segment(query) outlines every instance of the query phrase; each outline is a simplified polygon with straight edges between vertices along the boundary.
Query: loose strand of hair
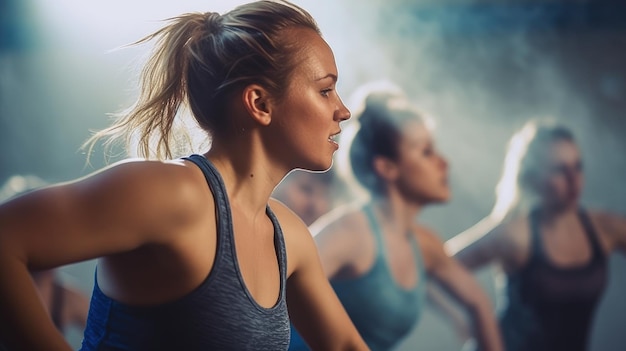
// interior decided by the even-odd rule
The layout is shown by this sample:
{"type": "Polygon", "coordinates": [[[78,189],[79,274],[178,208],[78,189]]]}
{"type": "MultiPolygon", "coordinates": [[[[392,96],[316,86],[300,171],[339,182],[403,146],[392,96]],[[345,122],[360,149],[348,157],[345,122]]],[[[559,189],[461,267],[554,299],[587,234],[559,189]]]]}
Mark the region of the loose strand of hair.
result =
{"type": "MultiPolygon", "coordinates": [[[[173,154],[172,143],[182,139],[177,139],[172,135],[174,122],[181,106],[185,104],[187,95],[185,81],[188,54],[185,48],[191,40],[195,40],[200,34],[202,23],[202,15],[197,13],[191,13],[167,19],[170,24],[129,45],[143,44],[156,39],[155,47],[140,74],[140,94],[135,104],[126,110],[111,115],[117,119],[112,125],[94,133],[83,145],[90,155],[97,141],[103,139],[105,150],[109,150],[118,141],[123,141],[128,153],[136,140],[138,156],[149,158],[155,157],[158,159],[171,158],[173,154]]],[[[186,141],[190,138],[181,138],[186,141]]]]}

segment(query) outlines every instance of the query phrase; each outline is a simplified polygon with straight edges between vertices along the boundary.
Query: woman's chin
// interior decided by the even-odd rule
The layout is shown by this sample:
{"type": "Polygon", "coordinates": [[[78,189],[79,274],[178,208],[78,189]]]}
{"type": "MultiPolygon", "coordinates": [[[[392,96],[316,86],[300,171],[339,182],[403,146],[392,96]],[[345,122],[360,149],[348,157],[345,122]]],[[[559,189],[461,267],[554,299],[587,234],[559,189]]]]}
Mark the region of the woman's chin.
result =
{"type": "Polygon", "coordinates": [[[302,169],[314,172],[323,172],[327,171],[331,168],[332,164],[332,160],[331,160],[327,162],[311,163],[304,167],[301,167],[302,169]]]}
{"type": "Polygon", "coordinates": [[[448,187],[445,187],[445,189],[441,189],[441,190],[436,198],[436,202],[447,202],[450,200],[451,196],[451,192],[448,187]]]}

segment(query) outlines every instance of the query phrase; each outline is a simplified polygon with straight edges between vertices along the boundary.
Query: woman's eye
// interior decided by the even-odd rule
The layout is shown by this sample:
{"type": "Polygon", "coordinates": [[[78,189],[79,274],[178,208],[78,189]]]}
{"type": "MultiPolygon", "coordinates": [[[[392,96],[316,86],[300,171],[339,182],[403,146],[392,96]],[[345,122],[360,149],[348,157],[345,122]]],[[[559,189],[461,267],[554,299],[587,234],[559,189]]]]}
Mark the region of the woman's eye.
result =
{"type": "Polygon", "coordinates": [[[325,89],[321,91],[321,95],[325,97],[329,97],[328,96],[332,90],[333,89],[325,89]]]}

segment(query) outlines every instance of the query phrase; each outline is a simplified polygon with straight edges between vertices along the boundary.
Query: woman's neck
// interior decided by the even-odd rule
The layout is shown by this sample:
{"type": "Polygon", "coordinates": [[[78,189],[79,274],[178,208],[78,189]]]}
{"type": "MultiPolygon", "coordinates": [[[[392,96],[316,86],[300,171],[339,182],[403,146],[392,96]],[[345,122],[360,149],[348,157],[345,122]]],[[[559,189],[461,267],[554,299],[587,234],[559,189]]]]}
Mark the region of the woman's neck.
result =
{"type": "Polygon", "coordinates": [[[384,221],[400,233],[407,233],[414,224],[422,206],[408,203],[399,196],[394,196],[393,193],[386,196],[377,196],[372,198],[372,202],[374,207],[379,213],[384,221]]]}
{"type": "Polygon", "coordinates": [[[224,182],[230,203],[251,215],[264,214],[267,203],[276,185],[282,180],[289,170],[284,169],[278,165],[265,153],[263,147],[250,138],[240,138],[227,143],[214,143],[211,148],[205,155],[217,168],[224,182]]]}
{"type": "Polygon", "coordinates": [[[577,203],[572,205],[559,207],[555,206],[545,206],[539,205],[537,208],[539,215],[540,220],[547,225],[557,225],[561,223],[578,217],[578,207],[577,203]]]}

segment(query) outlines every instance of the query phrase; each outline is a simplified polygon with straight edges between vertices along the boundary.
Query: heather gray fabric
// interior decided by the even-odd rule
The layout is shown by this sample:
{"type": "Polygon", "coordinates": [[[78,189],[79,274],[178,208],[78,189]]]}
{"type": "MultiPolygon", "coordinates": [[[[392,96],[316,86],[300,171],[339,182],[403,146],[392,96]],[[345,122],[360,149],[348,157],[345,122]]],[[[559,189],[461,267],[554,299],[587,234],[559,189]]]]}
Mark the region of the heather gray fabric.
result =
{"type": "Polygon", "coordinates": [[[95,281],[88,321],[82,347],[82,351],[103,350],[131,350],[135,351],[176,350],[265,350],[269,351],[286,350],[289,343],[290,327],[286,303],[286,253],[283,235],[276,217],[268,206],[266,211],[274,226],[274,241],[280,272],[280,294],[276,305],[270,308],[264,308],[257,303],[246,288],[238,266],[233,235],[231,212],[223,181],[217,171],[207,159],[200,155],[192,155],[186,159],[195,163],[201,168],[214,195],[217,215],[217,249],[213,269],[203,283],[192,292],[178,300],[157,306],[143,307],[125,305],[104,295],[95,281]]]}

